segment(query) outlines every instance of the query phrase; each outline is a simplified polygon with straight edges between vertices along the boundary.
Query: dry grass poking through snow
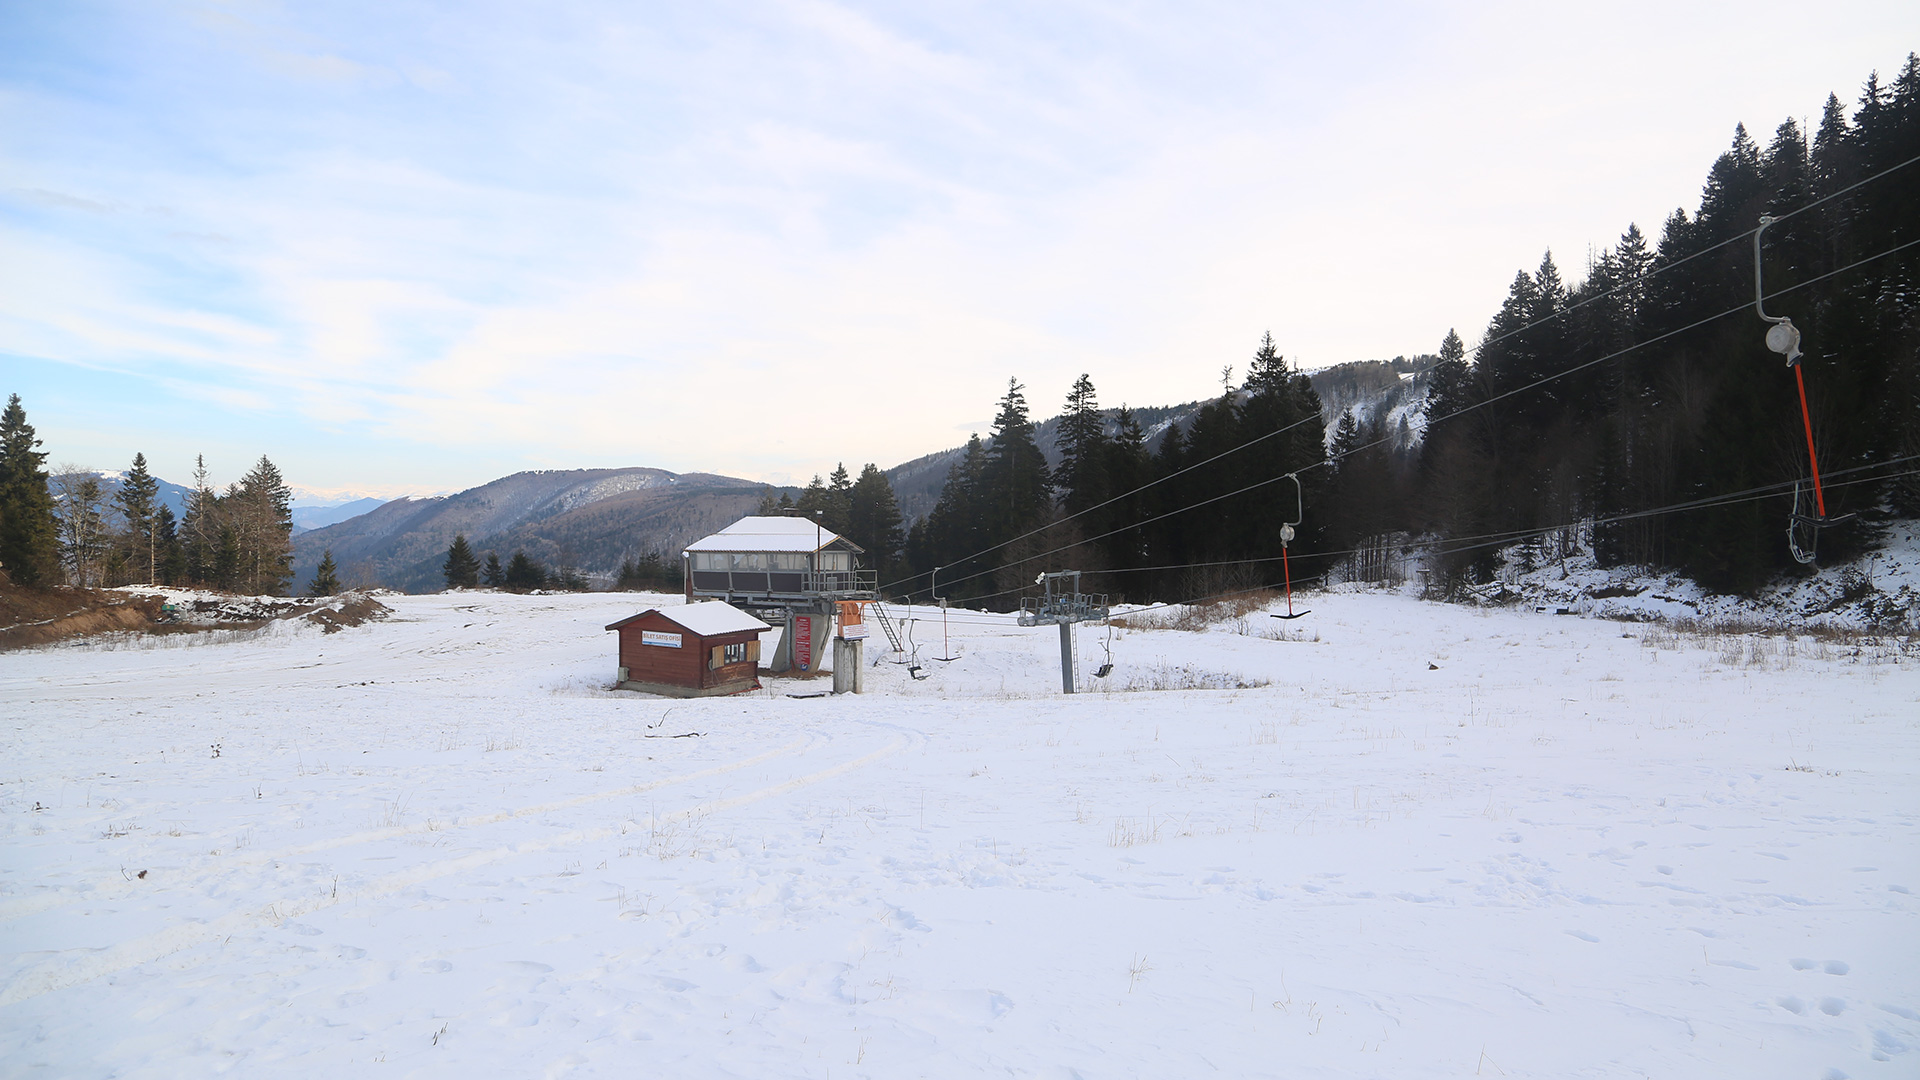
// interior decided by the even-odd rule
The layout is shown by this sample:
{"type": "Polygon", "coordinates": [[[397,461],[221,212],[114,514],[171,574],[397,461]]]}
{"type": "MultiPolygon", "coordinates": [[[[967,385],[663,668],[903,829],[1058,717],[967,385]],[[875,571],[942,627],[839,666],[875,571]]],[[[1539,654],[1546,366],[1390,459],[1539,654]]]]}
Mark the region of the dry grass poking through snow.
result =
{"type": "Polygon", "coordinates": [[[1210,671],[1191,665],[1135,665],[1125,670],[1124,677],[1104,688],[1113,692],[1248,689],[1270,685],[1271,680],[1239,673],[1210,671]]]}
{"type": "Polygon", "coordinates": [[[1281,596],[1270,590],[1258,590],[1207,603],[1187,605],[1175,605],[1114,617],[1111,621],[1114,626],[1123,629],[1156,630],[1203,631],[1223,622],[1242,619],[1275,603],[1281,596]]]}
{"type": "Polygon", "coordinates": [[[1798,661],[1897,664],[1904,658],[1920,657],[1920,639],[1831,626],[1811,626],[1788,630],[1745,622],[1682,619],[1647,624],[1639,636],[1643,648],[1676,650],[1685,645],[1711,652],[1723,667],[1778,671],[1793,669],[1798,661]]]}

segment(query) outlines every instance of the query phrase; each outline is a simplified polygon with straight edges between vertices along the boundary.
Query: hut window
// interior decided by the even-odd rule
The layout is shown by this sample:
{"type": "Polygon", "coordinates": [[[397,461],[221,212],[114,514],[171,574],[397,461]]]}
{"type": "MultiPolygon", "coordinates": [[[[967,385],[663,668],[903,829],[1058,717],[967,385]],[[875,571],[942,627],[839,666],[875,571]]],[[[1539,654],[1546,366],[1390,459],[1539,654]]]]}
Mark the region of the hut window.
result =
{"type": "Polygon", "coordinates": [[[805,571],[807,567],[807,555],[800,553],[773,553],[768,556],[771,563],[771,569],[778,571],[805,571]]]}
{"type": "Polygon", "coordinates": [[[733,571],[745,571],[762,572],[767,569],[767,556],[763,553],[736,553],[731,555],[732,567],[733,571]]]}
{"type": "Polygon", "coordinates": [[[693,556],[693,569],[703,571],[724,571],[728,569],[728,556],[720,553],[696,552],[693,556]]]}
{"type": "Polygon", "coordinates": [[[849,553],[842,551],[824,551],[817,554],[819,571],[828,572],[843,572],[848,570],[849,553]]]}
{"type": "Polygon", "coordinates": [[[746,642],[725,645],[723,652],[723,663],[728,664],[745,662],[748,658],[748,646],[746,642]]]}

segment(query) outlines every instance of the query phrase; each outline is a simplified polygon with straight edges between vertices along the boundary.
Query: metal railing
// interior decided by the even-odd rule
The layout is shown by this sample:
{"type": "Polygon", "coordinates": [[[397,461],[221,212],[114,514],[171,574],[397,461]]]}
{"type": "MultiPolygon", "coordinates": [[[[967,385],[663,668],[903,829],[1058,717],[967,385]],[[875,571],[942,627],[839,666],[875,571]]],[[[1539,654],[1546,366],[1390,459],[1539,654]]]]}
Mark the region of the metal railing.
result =
{"type": "Polygon", "coordinates": [[[845,571],[813,571],[806,575],[806,590],[810,593],[824,596],[857,597],[871,597],[877,589],[877,570],[857,570],[845,571]]]}
{"type": "Polygon", "coordinates": [[[1069,622],[1095,621],[1108,618],[1110,607],[1108,594],[1057,593],[1049,597],[1030,597],[1022,599],[1018,624],[1024,627],[1069,622]]]}
{"type": "Polygon", "coordinates": [[[843,571],[774,571],[694,571],[691,592],[695,595],[735,597],[824,597],[846,599],[871,599],[877,592],[877,570],[857,570],[843,571]]]}

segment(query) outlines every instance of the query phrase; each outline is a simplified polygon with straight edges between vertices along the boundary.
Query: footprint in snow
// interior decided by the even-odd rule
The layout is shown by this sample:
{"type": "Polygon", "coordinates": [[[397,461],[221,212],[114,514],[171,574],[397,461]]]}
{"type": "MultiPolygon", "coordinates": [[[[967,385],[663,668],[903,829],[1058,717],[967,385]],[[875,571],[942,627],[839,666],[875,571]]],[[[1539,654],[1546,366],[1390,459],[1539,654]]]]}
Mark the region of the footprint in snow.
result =
{"type": "Polygon", "coordinates": [[[1805,958],[1793,958],[1789,962],[1792,967],[1796,970],[1809,970],[1816,966],[1813,960],[1805,958]]]}
{"type": "Polygon", "coordinates": [[[1849,973],[1850,967],[1845,961],[1830,960],[1821,965],[1824,972],[1830,975],[1845,975],[1849,973]]]}
{"type": "Polygon", "coordinates": [[[1820,999],[1819,1006],[1820,1011],[1830,1016],[1838,1016],[1847,1008],[1844,1000],[1832,997],[1828,997],[1820,999]]]}
{"type": "Polygon", "coordinates": [[[1600,938],[1586,931],[1569,929],[1566,933],[1579,939],[1585,941],[1592,943],[1597,943],[1600,938]]]}
{"type": "Polygon", "coordinates": [[[1776,1000],[1776,1004],[1780,1007],[1797,1015],[1805,1015],[1808,1005],[1796,996],[1788,996],[1776,1000]]]}

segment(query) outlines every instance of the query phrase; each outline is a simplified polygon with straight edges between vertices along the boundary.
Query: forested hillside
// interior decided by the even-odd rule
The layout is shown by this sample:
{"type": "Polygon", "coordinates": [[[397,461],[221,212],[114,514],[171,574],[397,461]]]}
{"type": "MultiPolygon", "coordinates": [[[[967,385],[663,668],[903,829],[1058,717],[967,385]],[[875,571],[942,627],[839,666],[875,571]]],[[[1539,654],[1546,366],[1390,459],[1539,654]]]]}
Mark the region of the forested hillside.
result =
{"type": "Polygon", "coordinates": [[[1305,509],[1290,552],[1298,574],[1416,540],[1427,546],[1443,586],[1486,579],[1501,549],[1519,545],[1521,560],[1552,559],[1588,545],[1603,566],[1629,563],[1680,571],[1719,591],[1745,591],[1797,566],[1786,533],[1798,513],[1797,543],[1837,557],[1859,549],[1886,516],[1920,513],[1920,166],[1920,61],[1911,56],[1890,85],[1870,76],[1853,110],[1831,95],[1811,136],[1788,117],[1762,145],[1736,124],[1732,145],[1712,163],[1696,210],[1675,209],[1652,239],[1634,223],[1571,282],[1550,253],[1512,280],[1508,297],[1472,350],[1450,331],[1435,357],[1354,373],[1329,391],[1355,403],[1432,363],[1399,409],[1327,409],[1311,380],[1288,367],[1270,337],[1255,354],[1245,382],[1150,439],[1138,416],[1101,414],[1088,375],[1072,389],[1056,432],[1057,455],[1043,451],[1020,384],[1003,396],[990,438],[914,465],[947,467],[935,505],[912,525],[899,592],[938,593],[1009,607],[1040,569],[1098,570],[1097,584],[1132,599],[1167,599],[1272,581],[1281,524],[1305,509]],[[1764,231],[1763,270],[1769,314],[1788,316],[1805,337],[1799,373],[1767,348],[1755,304],[1754,238],[1763,214],[1779,219],[1764,231]],[[1815,527],[1808,440],[1825,474],[1826,527],[1815,527]]]}
{"type": "Polygon", "coordinates": [[[482,557],[492,551],[504,563],[519,549],[543,565],[608,576],[626,560],[671,551],[752,511],[766,489],[749,481],[708,474],[676,474],[653,468],[525,472],[442,498],[396,500],[348,521],[294,537],[296,579],[306,581],[329,550],[346,585],[378,584],[410,591],[432,590],[445,585],[441,568],[454,537],[463,535],[482,557]]]}

